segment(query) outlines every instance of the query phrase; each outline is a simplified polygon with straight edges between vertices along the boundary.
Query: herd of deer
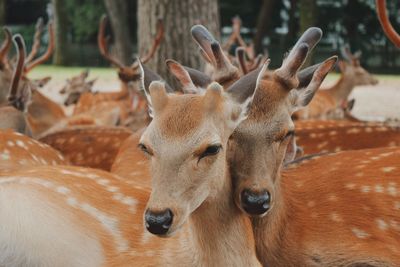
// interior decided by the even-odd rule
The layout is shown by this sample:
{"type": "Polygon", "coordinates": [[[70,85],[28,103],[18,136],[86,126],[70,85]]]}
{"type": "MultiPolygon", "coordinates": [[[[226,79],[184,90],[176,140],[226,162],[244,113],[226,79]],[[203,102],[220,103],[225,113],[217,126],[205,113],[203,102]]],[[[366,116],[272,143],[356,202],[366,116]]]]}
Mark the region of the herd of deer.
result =
{"type": "MultiPolygon", "coordinates": [[[[61,93],[68,94],[65,105],[75,105],[72,116],[66,116],[63,108],[40,93],[39,89],[48,79],[37,81],[27,78],[28,72],[50,56],[54,46],[52,24],[49,25],[50,41],[46,54],[34,60],[39,49],[43,23],[39,21],[32,51],[26,58],[23,37],[4,28],[6,37],[0,52],[0,97],[0,266],[400,266],[400,130],[384,123],[359,121],[348,113],[355,101],[346,101],[355,85],[376,84],[376,79],[361,67],[358,56],[345,49],[348,62],[340,61],[341,78],[329,90],[318,90],[337,60],[335,55],[312,67],[301,68],[308,55],[321,38],[322,30],[314,27],[304,32],[277,70],[268,70],[269,59],[262,55],[256,57],[240,36],[240,22],[236,17],[232,35],[225,46],[219,44],[203,25],[192,26],[191,33],[206,62],[207,73],[184,66],[173,60],[166,60],[167,67],[182,86],[174,90],[158,75],[144,65],[154,54],[163,37],[162,22],[150,52],[126,67],[109,53],[104,29],[108,21],[105,17],[101,19],[98,42],[101,54],[118,68],[121,90],[114,93],[92,93],[92,81],[86,81],[88,72],[68,81],[61,93]],[[234,57],[225,52],[235,41],[240,45],[234,57]],[[15,60],[8,60],[12,40],[17,51],[15,60]]],[[[400,37],[387,22],[382,24],[396,45],[400,47],[400,37]]],[[[377,0],[380,20],[387,19],[385,1],[377,0]]]]}

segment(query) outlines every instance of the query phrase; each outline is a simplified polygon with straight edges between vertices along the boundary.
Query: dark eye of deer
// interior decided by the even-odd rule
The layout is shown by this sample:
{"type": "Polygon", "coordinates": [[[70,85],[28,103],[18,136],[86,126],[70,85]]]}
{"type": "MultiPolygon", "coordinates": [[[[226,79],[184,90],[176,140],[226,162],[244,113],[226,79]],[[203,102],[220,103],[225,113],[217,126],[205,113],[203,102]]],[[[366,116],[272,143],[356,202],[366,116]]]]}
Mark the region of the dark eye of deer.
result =
{"type": "Polygon", "coordinates": [[[209,156],[215,155],[218,154],[222,147],[221,145],[210,145],[212,146],[208,146],[206,150],[200,155],[199,159],[209,156]]]}
{"type": "Polygon", "coordinates": [[[144,152],[145,154],[152,155],[148,149],[144,144],[140,143],[138,146],[138,148],[144,152]]]}
{"type": "Polygon", "coordinates": [[[284,138],[284,140],[286,140],[290,137],[294,136],[295,134],[294,130],[289,130],[291,131],[288,131],[284,138]]]}

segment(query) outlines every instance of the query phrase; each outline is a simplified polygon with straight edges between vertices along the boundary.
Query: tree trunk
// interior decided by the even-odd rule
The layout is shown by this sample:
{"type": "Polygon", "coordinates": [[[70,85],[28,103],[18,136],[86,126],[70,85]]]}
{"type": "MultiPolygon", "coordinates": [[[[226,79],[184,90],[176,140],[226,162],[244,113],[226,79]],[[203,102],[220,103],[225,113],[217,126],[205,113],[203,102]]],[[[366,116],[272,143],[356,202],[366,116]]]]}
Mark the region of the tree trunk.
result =
{"type": "Polygon", "coordinates": [[[113,32],[114,36],[115,50],[115,55],[120,61],[126,65],[132,64],[132,51],[130,33],[128,19],[128,5],[126,0],[104,0],[110,19],[113,32]]]}
{"type": "MultiPolygon", "coordinates": [[[[310,27],[316,26],[317,20],[317,9],[316,0],[300,0],[300,4],[299,8],[300,12],[300,35],[310,27]]],[[[311,65],[313,62],[313,53],[311,53],[306,61],[304,65],[304,67],[311,65]]]]}
{"type": "Polygon", "coordinates": [[[220,24],[219,17],[218,1],[214,0],[187,0],[183,1],[179,0],[138,0],[138,31],[139,55],[143,56],[151,46],[156,32],[157,19],[162,17],[164,28],[164,37],[159,48],[147,65],[159,74],[170,83],[174,84],[171,77],[168,72],[165,63],[165,59],[174,59],[184,65],[198,69],[201,69],[204,63],[197,46],[191,37],[190,30],[194,24],[201,23],[205,25],[218,41],[219,39],[219,28],[220,24]]]}
{"type": "Polygon", "coordinates": [[[3,26],[6,24],[6,0],[0,0],[0,25],[3,26]]]}
{"type": "Polygon", "coordinates": [[[64,2],[68,0],[52,0],[54,11],[55,35],[55,50],[53,60],[54,65],[67,65],[68,57],[68,16],[66,6],[64,2]]]}
{"type": "Polygon", "coordinates": [[[263,53],[263,42],[262,42],[264,37],[267,33],[271,26],[272,20],[271,21],[273,11],[274,3],[275,5],[275,0],[263,0],[263,3],[257,19],[256,33],[254,39],[254,46],[256,54],[261,53],[263,53]]]}

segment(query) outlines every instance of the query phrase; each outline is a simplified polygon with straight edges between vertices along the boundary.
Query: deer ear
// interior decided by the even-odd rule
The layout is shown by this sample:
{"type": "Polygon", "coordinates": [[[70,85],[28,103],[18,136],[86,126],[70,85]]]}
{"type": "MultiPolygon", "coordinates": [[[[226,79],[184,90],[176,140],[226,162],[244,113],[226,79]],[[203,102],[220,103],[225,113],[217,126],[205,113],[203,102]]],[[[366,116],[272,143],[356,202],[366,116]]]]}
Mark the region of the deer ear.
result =
{"type": "Polygon", "coordinates": [[[182,86],[183,92],[187,94],[197,94],[201,92],[194,84],[187,70],[179,63],[171,59],[169,59],[165,61],[169,70],[180,83],[182,86]]]}
{"type": "Polygon", "coordinates": [[[286,151],[283,163],[285,165],[289,163],[295,159],[297,155],[299,148],[296,143],[295,137],[293,134],[290,138],[289,142],[287,145],[286,151]]]}
{"type": "Polygon", "coordinates": [[[318,66],[314,72],[311,80],[308,85],[302,88],[296,88],[291,91],[291,96],[295,98],[292,100],[293,107],[293,112],[301,108],[306,106],[310,103],[316,92],[319,88],[326,76],[332,69],[335,65],[337,60],[337,56],[333,56],[322,63],[318,65],[318,66]]]}

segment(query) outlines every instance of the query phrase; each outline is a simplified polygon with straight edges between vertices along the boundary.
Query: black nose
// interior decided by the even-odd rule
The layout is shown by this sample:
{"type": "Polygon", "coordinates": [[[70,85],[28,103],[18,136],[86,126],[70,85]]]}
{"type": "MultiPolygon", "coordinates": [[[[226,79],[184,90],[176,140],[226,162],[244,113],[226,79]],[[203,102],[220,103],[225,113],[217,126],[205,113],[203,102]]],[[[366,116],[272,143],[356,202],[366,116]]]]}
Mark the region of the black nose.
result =
{"type": "Polygon", "coordinates": [[[260,215],[264,213],[269,210],[270,206],[270,195],[267,191],[259,192],[253,192],[249,190],[246,189],[242,191],[241,196],[241,203],[243,208],[248,214],[253,215],[260,215]]]}
{"type": "Polygon", "coordinates": [[[153,212],[149,210],[146,211],[145,216],[145,223],[147,230],[153,234],[158,235],[163,235],[167,233],[171,226],[173,219],[173,214],[171,210],[170,209],[166,209],[166,210],[159,212],[153,212]]]}

